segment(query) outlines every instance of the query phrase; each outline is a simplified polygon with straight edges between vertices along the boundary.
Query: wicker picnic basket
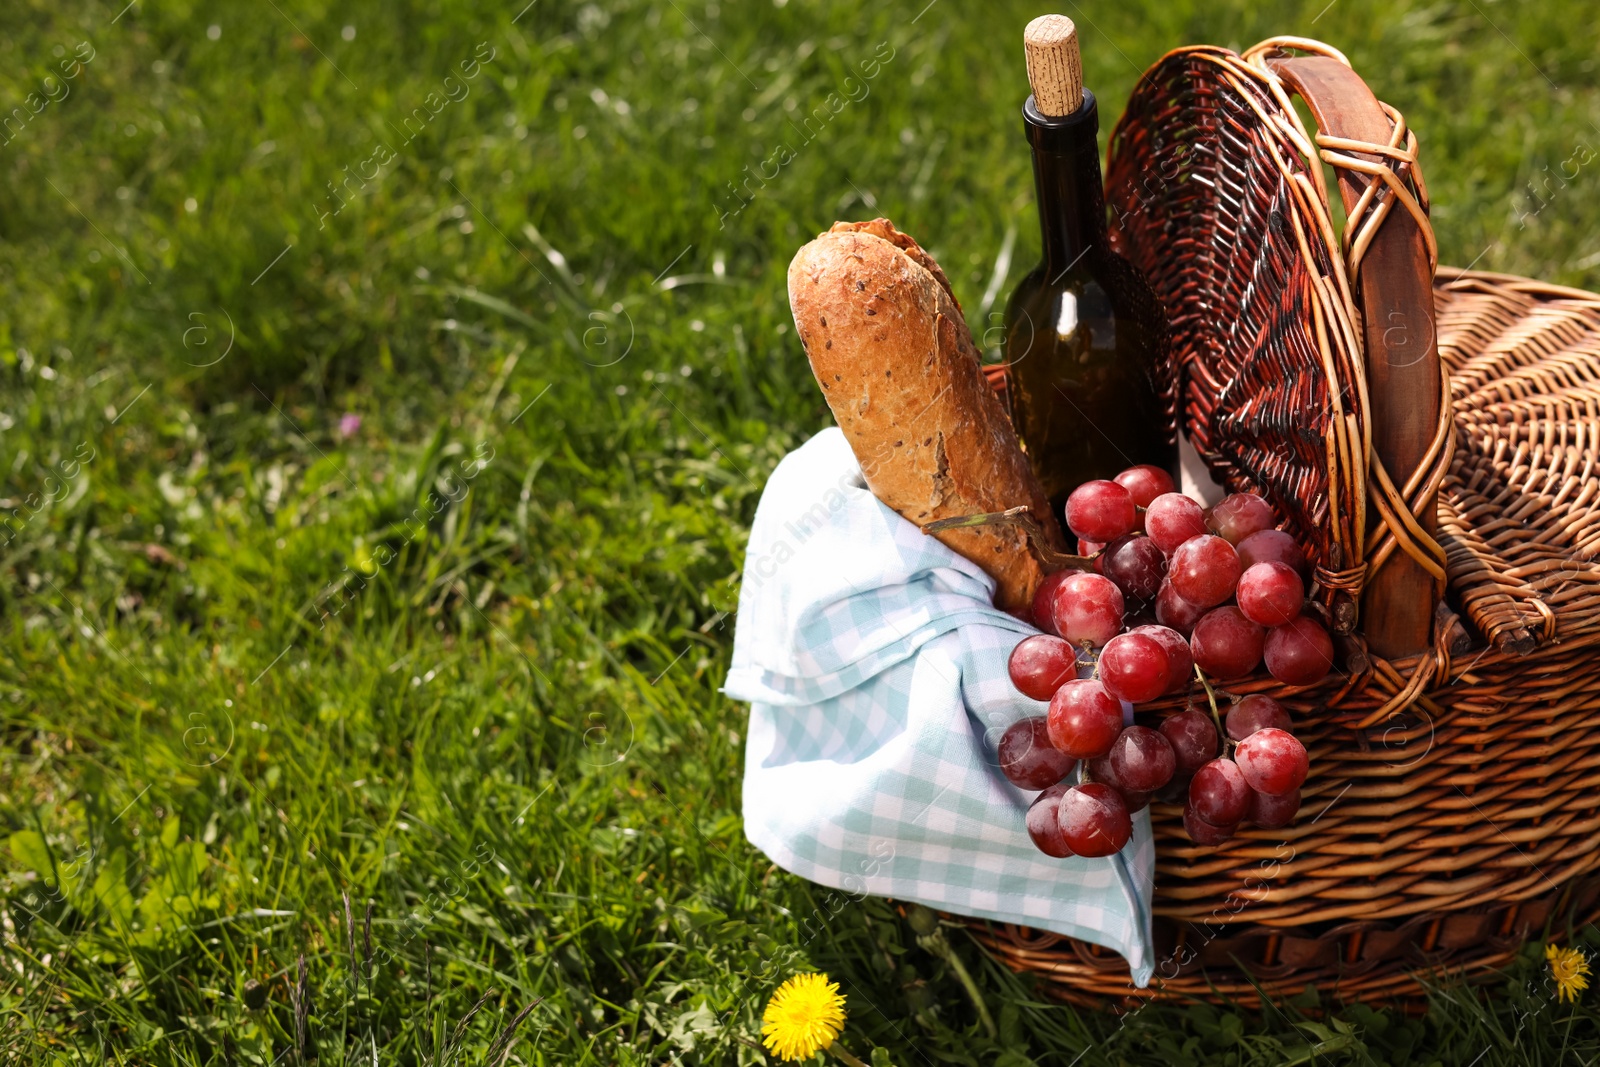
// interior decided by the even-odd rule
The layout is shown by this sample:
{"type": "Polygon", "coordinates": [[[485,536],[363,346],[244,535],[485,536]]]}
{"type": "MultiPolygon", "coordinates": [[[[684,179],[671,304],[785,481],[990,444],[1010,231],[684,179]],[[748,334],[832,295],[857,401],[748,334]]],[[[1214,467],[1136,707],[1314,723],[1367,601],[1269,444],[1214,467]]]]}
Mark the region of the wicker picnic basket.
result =
{"type": "MultiPolygon", "coordinates": [[[[1399,112],[1377,100],[1339,52],[1304,38],[1273,38],[1241,54],[1206,45],[1169,52],[1144,75],[1111,139],[1107,186],[1115,243],[1151,279],[1171,319],[1174,416],[1220,482],[1268,496],[1315,563],[1316,599],[1339,635],[1340,668],[1317,686],[1290,691],[1264,674],[1227,689],[1270,692],[1290,707],[1313,758],[1299,823],[1287,831],[1246,830],[1219,848],[1194,848],[1173,805],[1152,807],[1158,854],[1154,915],[1159,963],[1151,995],[1243,998],[1296,993],[1311,983],[1343,1000],[1417,996],[1422,974],[1481,974],[1506,962],[1528,937],[1557,936],[1596,917],[1600,878],[1600,609],[1600,296],[1505,275],[1438,268],[1416,138],[1399,112]],[[1339,236],[1322,164],[1336,172],[1345,221],[1339,236]],[[1317,125],[1309,131],[1290,98],[1302,97],[1317,125]]],[[[1058,997],[1089,1002],[1136,994],[1119,956],[1069,938],[975,922],[973,934],[1009,966],[1037,974],[1058,997]]]]}

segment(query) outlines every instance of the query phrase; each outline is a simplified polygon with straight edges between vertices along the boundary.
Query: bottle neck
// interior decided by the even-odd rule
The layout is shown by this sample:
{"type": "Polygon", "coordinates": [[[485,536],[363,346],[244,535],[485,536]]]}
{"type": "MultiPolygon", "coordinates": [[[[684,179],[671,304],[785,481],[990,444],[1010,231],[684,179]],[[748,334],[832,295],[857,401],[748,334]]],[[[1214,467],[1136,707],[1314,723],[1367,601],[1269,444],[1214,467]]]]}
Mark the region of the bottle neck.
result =
{"type": "Polygon", "coordinates": [[[1030,96],[1024,107],[1025,131],[1032,147],[1037,201],[1041,225],[1044,267],[1052,279],[1078,263],[1090,248],[1103,246],[1107,238],[1103,188],[1097,141],[1098,125],[1097,107],[1092,93],[1085,91],[1083,104],[1075,115],[1049,119],[1038,112],[1030,96]]]}

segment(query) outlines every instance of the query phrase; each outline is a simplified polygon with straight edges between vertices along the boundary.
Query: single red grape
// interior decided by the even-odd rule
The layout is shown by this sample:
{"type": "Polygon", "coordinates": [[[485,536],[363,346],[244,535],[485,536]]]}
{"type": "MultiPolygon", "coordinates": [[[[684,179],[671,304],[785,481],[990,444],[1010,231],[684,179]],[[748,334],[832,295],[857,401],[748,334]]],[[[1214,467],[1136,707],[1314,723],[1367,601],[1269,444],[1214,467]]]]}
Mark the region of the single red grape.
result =
{"type": "Polygon", "coordinates": [[[1055,748],[1077,759],[1092,759],[1107,754],[1123,726],[1121,703],[1109,694],[1098,680],[1077,679],[1066,682],[1052,698],[1047,717],[1049,740],[1055,748]]]}
{"type": "Polygon", "coordinates": [[[1245,780],[1254,791],[1272,796],[1278,796],[1298,788],[1305,781],[1309,766],[1308,756],[1303,745],[1289,731],[1273,728],[1264,728],[1239,743],[1235,751],[1235,761],[1245,780]]]}
{"type": "Polygon", "coordinates": [[[1230,838],[1237,829],[1237,823],[1222,827],[1215,826],[1199,818],[1191,807],[1186,807],[1183,816],[1183,825],[1191,840],[1198,845],[1208,846],[1220,844],[1230,838]]]}
{"type": "Polygon", "coordinates": [[[1271,507],[1262,497],[1253,493],[1236,493],[1226,497],[1211,509],[1208,518],[1210,528],[1235,546],[1251,534],[1274,527],[1276,520],[1271,507]]]}
{"type": "Polygon", "coordinates": [[[1310,617],[1303,615],[1285,625],[1275,627],[1266,634],[1264,651],[1267,668],[1274,678],[1290,686],[1309,686],[1321,681],[1333,667],[1333,643],[1325,629],[1310,617]]]}
{"type": "Polygon", "coordinates": [[[1063,682],[1077,677],[1076,650],[1063,639],[1043,634],[1037,634],[1024,639],[1013,649],[1008,662],[1008,673],[1015,687],[1025,695],[1035,700],[1048,701],[1063,682]]]}
{"type": "Polygon", "coordinates": [[[1169,684],[1165,692],[1169,694],[1184,691],[1188,686],[1193,673],[1193,657],[1187,641],[1184,636],[1168,626],[1158,625],[1139,625],[1129,630],[1129,633],[1149,636],[1161,644],[1167,656],[1169,684]]]}
{"type": "Polygon", "coordinates": [[[1189,803],[1197,817],[1215,827],[1232,827],[1242,819],[1248,809],[1251,789],[1240,769],[1234,761],[1223,758],[1210,760],[1196,772],[1190,784],[1189,803]]]}
{"type": "Polygon", "coordinates": [[[1019,720],[1006,729],[998,744],[998,760],[1003,773],[1009,781],[1023,789],[1041,790],[1060,782],[1070,773],[1075,761],[1069,756],[1054,748],[1049,739],[1047,719],[1043,716],[1033,716],[1019,720]]]}
{"type": "Polygon", "coordinates": [[[1124,599],[1121,592],[1114,583],[1102,575],[1077,571],[1059,585],[1052,601],[1052,616],[1057,634],[1074,646],[1102,646],[1123,628],[1124,599]]]}
{"type": "Polygon", "coordinates": [[[1265,728],[1288,730],[1292,724],[1288,714],[1276,700],[1261,694],[1250,694],[1241,699],[1226,712],[1224,723],[1228,736],[1237,743],[1254,733],[1265,728]]]}
{"type": "Polygon", "coordinates": [[[1174,753],[1176,773],[1191,775],[1218,755],[1219,741],[1215,725],[1209,715],[1195,707],[1166,718],[1160,725],[1160,732],[1167,740],[1174,753]]]}
{"type": "Polygon", "coordinates": [[[1272,796],[1253,791],[1250,808],[1247,817],[1250,822],[1264,829],[1278,829],[1290,826],[1301,805],[1301,793],[1296,789],[1278,796],[1272,796]]]}
{"type": "Polygon", "coordinates": [[[1114,482],[1101,479],[1083,483],[1068,496],[1065,506],[1065,516],[1068,527],[1077,537],[1093,541],[1108,542],[1137,528],[1137,514],[1132,496],[1126,488],[1114,482]]]}
{"type": "Polygon", "coordinates": [[[1086,783],[1069,788],[1059,801],[1058,814],[1062,835],[1075,854],[1087,857],[1102,857],[1114,855],[1126,845],[1131,835],[1131,821],[1123,798],[1112,787],[1099,783],[1086,783]]]}
{"type": "Polygon", "coordinates": [[[1205,512],[1199,503],[1180,493],[1169,492],[1155,498],[1147,507],[1144,526],[1146,531],[1160,549],[1169,557],[1185,541],[1206,533],[1205,512]]]}
{"type": "Polygon", "coordinates": [[[1165,786],[1176,772],[1176,758],[1170,743],[1162,733],[1150,728],[1136,725],[1124,729],[1112,746],[1109,759],[1117,781],[1127,790],[1144,793],[1151,793],[1165,786]]]}
{"type": "Polygon", "coordinates": [[[1227,605],[1210,610],[1195,626],[1190,641],[1195,663],[1209,676],[1219,679],[1239,678],[1249,674],[1261,663],[1265,629],[1245,617],[1236,606],[1227,605]]]}
{"type": "Polygon", "coordinates": [[[1152,465],[1138,465],[1127,469],[1116,476],[1114,480],[1128,490],[1136,506],[1142,508],[1147,508],[1156,497],[1174,491],[1175,487],[1173,479],[1167,471],[1152,465]]]}
{"type": "Polygon", "coordinates": [[[1174,589],[1169,579],[1163,582],[1156,599],[1156,618],[1160,624],[1184,636],[1190,635],[1196,623],[1206,613],[1207,609],[1190,603],[1182,598],[1174,589]]]}
{"type": "Polygon", "coordinates": [[[1304,553],[1291,535],[1275,528],[1256,532],[1241,540],[1236,547],[1243,567],[1247,569],[1257,563],[1268,562],[1282,563],[1292,568],[1304,579],[1310,574],[1304,553]]]}
{"type": "Polygon", "coordinates": [[[1299,616],[1305,600],[1305,587],[1298,574],[1286,564],[1275,562],[1262,562],[1254,565],[1242,573],[1237,586],[1237,603],[1242,613],[1252,621],[1264,626],[1284,625],[1299,616]]]}
{"type": "Polygon", "coordinates": [[[1032,613],[1034,626],[1048,634],[1055,634],[1052,607],[1055,592],[1064,581],[1077,572],[1070,570],[1062,570],[1051,573],[1042,580],[1035,593],[1032,603],[1032,613]]]}
{"type": "Polygon", "coordinates": [[[1145,601],[1155,597],[1161,585],[1166,568],[1166,557],[1148,536],[1133,534],[1119,538],[1107,545],[1099,561],[1101,572],[1115,583],[1129,599],[1145,601]]]}
{"type": "Polygon", "coordinates": [[[1231,544],[1217,536],[1203,535],[1191,539],[1179,546],[1170,558],[1168,578],[1176,593],[1191,604],[1208,608],[1224,603],[1233,595],[1241,574],[1237,553],[1231,544]]]}
{"type": "Polygon", "coordinates": [[[1108,692],[1119,699],[1136,704],[1155,700],[1165,692],[1169,684],[1169,658],[1162,644],[1152,637],[1143,634],[1123,633],[1114,637],[1106,644],[1099,657],[1099,677],[1108,692]]]}
{"type": "Polygon", "coordinates": [[[1059,817],[1059,806],[1061,799],[1070,787],[1067,783],[1060,783],[1043,790],[1030,806],[1025,816],[1025,826],[1030,837],[1037,848],[1045,854],[1057,858],[1071,857],[1073,853],[1062,832],[1059,817]]]}

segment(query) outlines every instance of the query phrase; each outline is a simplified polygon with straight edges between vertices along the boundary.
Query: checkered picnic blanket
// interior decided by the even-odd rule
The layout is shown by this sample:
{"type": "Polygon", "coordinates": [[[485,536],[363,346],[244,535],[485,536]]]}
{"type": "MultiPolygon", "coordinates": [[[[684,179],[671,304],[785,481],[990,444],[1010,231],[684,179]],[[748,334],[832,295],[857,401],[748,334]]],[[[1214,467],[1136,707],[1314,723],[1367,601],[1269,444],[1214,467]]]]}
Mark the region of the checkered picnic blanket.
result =
{"type": "Polygon", "coordinates": [[[848,893],[882,895],[950,911],[1065,934],[1114,949],[1128,960],[1134,982],[1144,987],[1153,969],[1150,910],[1155,854],[1147,812],[1136,814],[1132,841],[1119,855],[1105,859],[1052,859],[1035,850],[1023,826],[1031,794],[1011,785],[998,770],[995,745],[1007,725],[1024,716],[1044,714],[1046,705],[1017,694],[1006,675],[1009,652],[1032,628],[992,606],[993,582],[979,568],[905,520],[873,496],[841,431],[831,427],[782,460],[763,491],[749,541],[726,694],[751,703],[743,794],[745,831],[751,842],[785,870],[848,893]]]}

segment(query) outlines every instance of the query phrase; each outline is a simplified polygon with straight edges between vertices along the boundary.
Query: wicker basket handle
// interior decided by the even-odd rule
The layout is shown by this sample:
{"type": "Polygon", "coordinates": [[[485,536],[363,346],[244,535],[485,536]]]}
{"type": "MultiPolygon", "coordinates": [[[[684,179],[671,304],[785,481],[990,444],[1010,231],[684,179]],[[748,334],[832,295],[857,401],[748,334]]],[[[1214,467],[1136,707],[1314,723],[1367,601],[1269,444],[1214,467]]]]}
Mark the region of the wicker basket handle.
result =
{"type": "Polygon", "coordinates": [[[1314,139],[1322,159],[1335,167],[1347,216],[1343,245],[1347,274],[1362,320],[1371,438],[1368,496],[1375,522],[1368,534],[1361,616],[1369,647],[1384,658],[1399,658],[1429,650],[1435,607],[1445,592],[1444,554],[1436,540],[1438,486],[1447,470],[1453,435],[1436,341],[1433,278],[1438,257],[1427,215],[1426,191],[1416,159],[1416,142],[1399,112],[1381,103],[1340,54],[1316,42],[1277,38],[1250,51],[1306,102],[1319,127],[1314,139]],[[1321,53],[1289,58],[1283,48],[1321,53]]]}

